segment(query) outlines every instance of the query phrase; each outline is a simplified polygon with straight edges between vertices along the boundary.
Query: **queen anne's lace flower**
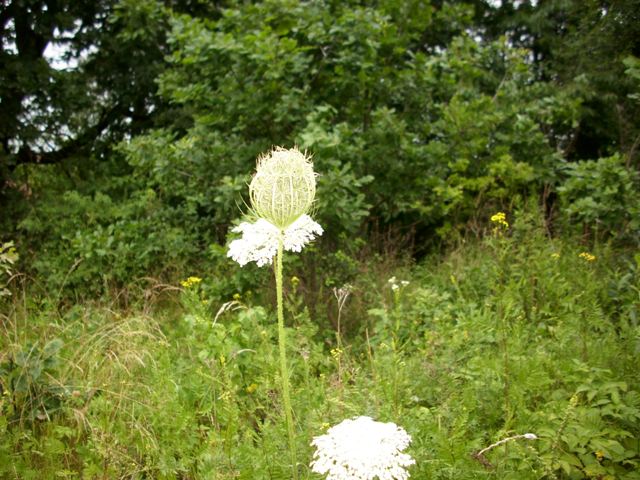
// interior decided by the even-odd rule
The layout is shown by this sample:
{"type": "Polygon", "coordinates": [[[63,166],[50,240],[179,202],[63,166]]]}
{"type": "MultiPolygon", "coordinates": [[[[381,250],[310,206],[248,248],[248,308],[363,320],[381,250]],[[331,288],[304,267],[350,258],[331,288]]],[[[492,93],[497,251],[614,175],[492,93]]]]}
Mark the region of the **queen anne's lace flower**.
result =
{"type": "Polygon", "coordinates": [[[281,230],[266,220],[258,219],[255,223],[243,222],[231,231],[238,233],[242,233],[242,237],[231,242],[229,246],[227,256],[231,258],[243,266],[252,261],[256,262],[258,266],[263,266],[271,263],[277,252],[280,235],[283,235],[283,246],[286,251],[300,252],[305,245],[323,233],[322,227],[307,215],[302,215],[281,233],[281,230]]]}
{"type": "Polygon", "coordinates": [[[326,434],[315,438],[311,444],[317,448],[311,466],[314,473],[327,474],[327,480],[406,480],[410,475],[405,469],[416,462],[409,455],[401,452],[409,445],[411,438],[405,430],[393,423],[381,423],[364,416],[344,421],[328,430],[326,434]]]}

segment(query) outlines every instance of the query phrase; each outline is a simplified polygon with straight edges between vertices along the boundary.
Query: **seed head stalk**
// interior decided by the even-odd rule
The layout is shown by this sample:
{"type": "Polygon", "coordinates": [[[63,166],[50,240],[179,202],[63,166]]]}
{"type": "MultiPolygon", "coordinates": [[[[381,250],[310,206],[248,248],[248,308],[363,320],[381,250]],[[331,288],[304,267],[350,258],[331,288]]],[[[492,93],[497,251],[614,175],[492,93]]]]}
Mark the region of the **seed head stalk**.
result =
{"type": "Polygon", "coordinates": [[[237,233],[243,233],[242,238],[234,240],[230,243],[227,255],[236,261],[242,266],[254,260],[258,266],[268,265],[275,261],[279,353],[282,397],[290,450],[292,469],[292,479],[298,480],[298,470],[295,445],[295,433],[289,387],[289,375],[286,358],[286,334],[284,324],[283,301],[283,251],[300,252],[305,245],[323,233],[323,229],[308,214],[314,200],[316,189],[316,177],[310,157],[296,148],[288,149],[276,147],[272,151],[258,157],[256,171],[249,185],[251,212],[258,218],[255,223],[243,222],[232,230],[237,233]]]}
{"type": "Polygon", "coordinates": [[[292,412],[289,389],[289,376],[286,358],[286,334],[284,326],[283,301],[283,269],[282,265],[283,257],[283,239],[281,234],[279,241],[275,264],[275,271],[277,306],[279,351],[281,382],[287,430],[288,432],[289,447],[292,465],[293,479],[298,480],[298,475],[295,442],[295,436],[292,412]]]}

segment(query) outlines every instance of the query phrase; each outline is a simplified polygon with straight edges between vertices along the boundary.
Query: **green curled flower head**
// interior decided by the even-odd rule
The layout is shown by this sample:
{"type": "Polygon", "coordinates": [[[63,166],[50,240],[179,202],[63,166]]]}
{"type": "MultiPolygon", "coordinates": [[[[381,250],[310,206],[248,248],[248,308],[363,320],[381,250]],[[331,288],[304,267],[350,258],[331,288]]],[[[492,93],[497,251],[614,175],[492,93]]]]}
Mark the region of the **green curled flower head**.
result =
{"type": "Polygon", "coordinates": [[[313,170],[313,165],[310,159],[296,148],[288,149],[276,147],[270,152],[258,157],[256,171],[249,186],[251,203],[254,212],[257,216],[266,220],[281,229],[285,229],[301,216],[308,213],[314,200],[316,188],[316,175],[313,170]]]}

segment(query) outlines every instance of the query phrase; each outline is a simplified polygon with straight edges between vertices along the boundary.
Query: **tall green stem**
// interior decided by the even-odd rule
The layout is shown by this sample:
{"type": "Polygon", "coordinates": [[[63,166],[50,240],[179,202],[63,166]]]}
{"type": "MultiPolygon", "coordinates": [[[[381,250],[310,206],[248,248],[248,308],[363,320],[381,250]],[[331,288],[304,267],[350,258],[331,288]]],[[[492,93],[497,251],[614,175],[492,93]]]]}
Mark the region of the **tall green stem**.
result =
{"type": "Polygon", "coordinates": [[[279,346],[280,365],[282,385],[282,391],[289,442],[289,446],[294,480],[298,479],[297,465],[295,443],[295,437],[289,389],[289,377],[286,359],[286,335],[284,325],[283,300],[283,269],[282,265],[283,257],[283,241],[280,237],[275,265],[276,269],[275,275],[276,283],[277,307],[279,346]]]}

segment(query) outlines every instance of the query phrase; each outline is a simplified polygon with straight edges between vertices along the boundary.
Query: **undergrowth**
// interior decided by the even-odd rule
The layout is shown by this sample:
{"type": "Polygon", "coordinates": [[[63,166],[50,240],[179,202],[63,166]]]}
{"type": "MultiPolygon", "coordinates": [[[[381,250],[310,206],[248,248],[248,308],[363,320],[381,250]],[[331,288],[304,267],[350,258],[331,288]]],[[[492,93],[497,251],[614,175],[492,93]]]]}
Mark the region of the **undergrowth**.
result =
{"type": "MultiPolygon", "coordinates": [[[[640,256],[605,244],[589,247],[575,241],[548,237],[534,219],[521,215],[509,228],[496,224],[483,240],[465,243],[442,257],[428,259],[413,267],[376,268],[375,262],[362,263],[349,284],[326,289],[312,311],[304,307],[305,282],[291,276],[285,282],[293,409],[302,478],[315,478],[306,467],[311,457],[310,440],[343,419],[361,414],[402,425],[414,438],[408,453],[417,461],[410,474],[417,479],[640,479],[640,382],[637,364],[640,352],[640,256]],[[539,438],[510,441],[478,456],[477,452],[503,438],[529,432],[539,438]]],[[[160,302],[151,308],[112,309],[107,305],[86,302],[60,311],[51,299],[17,293],[4,299],[0,361],[0,478],[233,479],[288,478],[287,433],[282,425],[277,363],[277,330],[274,307],[241,290],[233,298],[216,297],[218,279],[196,271],[203,281],[190,280],[168,292],[179,307],[160,302]]]]}

